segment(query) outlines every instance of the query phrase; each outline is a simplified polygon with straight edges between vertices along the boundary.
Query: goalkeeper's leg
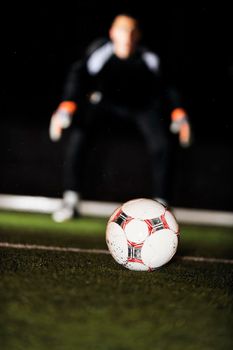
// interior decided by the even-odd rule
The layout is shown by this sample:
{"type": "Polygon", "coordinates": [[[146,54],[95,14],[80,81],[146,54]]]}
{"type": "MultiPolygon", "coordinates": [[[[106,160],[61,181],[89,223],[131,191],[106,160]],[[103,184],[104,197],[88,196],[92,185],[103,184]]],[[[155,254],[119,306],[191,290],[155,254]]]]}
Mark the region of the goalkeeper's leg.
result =
{"type": "Polygon", "coordinates": [[[161,124],[159,115],[155,115],[155,111],[147,111],[146,113],[139,116],[138,121],[139,126],[144,138],[148,151],[150,155],[151,162],[152,180],[152,198],[158,200],[163,204],[167,206],[170,198],[170,190],[171,186],[170,175],[171,149],[170,144],[167,133],[166,133],[163,125],[161,124]]]}
{"type": "Polygon", "coordinates": [[[75,216],[79,215],[80,197],[81,183],[81,179],[83,151],[84,146],[85,136],[83,131],[78,129],[74,129],[71,134],[69,142],[67,148],[66,155],[64,161],[64,188],[62,204],[58,210],[54,212],[52,216],[54,221],[58,222],[62,222],[70,219],[75,216]]]}

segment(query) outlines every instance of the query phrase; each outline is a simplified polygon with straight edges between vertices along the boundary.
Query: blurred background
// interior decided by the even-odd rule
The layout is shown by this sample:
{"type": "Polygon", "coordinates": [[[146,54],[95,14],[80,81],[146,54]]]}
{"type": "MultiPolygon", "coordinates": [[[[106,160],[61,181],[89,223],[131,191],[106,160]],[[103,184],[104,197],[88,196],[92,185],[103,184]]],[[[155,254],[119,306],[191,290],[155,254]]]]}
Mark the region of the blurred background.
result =
{"type": "MultiPolygon", "coordinates": [[[[232,188],[233,170],[232,162],[233,154],[232,94],[233,90],[233,55],[231,51],[231,21],[229,9],[212,4],[206,7],[195,4],[179,6],[164,2],[153,3],[145,1],[137,6],[134,1],[111,1],[107,3],[100,1],[80,0],[76,3],[52,4],[20,4],[13,8],[9,5],[4,14],[5,24],[2,33],[1,99],[0,140],[1,151],[0,156],[1,173],[0,178],[0,194],[11,194],[54,197],[62,197],[62,167],[64,159],[64,153],[69,131],[66,132],[61,142],[53,143],[49,140],[48,129],[51,115],[59,104],[65,79],[70,66],[76,60],[81,58],[87,46],[98,37],[107,37],[109,25],[115,14],[126,11],[138,14],[143,30],[142,44],[159,54],[163,63],[163,68],[170,80],[174,82],[181,91],[192,123],[194,135],[194,144],[188,149],[182,149],[176,145],[172,177],[172,205],[179,207],[225,210],[233,210],[232,188]]],[[[83,185],[83,197],[90,200],[123,201],[134,197],[151,195],[150,164],[144,149],[143,141],[135,133],[126,131],[109,140],[103,140],[100,135],[90,142],[90,149],[84,165],[83,174],[85,181],[83,185]],[[124,149],[125,155],[124,161],[118,162],[119,155],[124,149]]]]}

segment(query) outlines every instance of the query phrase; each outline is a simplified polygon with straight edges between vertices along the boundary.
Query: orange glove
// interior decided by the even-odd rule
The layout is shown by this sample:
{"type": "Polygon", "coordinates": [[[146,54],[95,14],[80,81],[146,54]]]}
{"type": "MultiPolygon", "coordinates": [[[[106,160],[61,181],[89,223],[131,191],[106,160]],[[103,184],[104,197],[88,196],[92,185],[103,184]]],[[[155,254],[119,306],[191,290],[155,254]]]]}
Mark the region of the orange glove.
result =
{"type": "Polygon", "coordinates": [[[172,111],[171,116],[171,120],[170,131],[173,133],[179,133],[179,140],[180,144],[182,147],[186,147],[190,146],[191,140],[191,129],[187,114],[185,110],[181,108],[177,108],[172,111]]]}
{"type": "Polygon", "coordinates": [[[68,128],[71,124],[73,115],[77,109],[77,106],[75,102],[69,101],[65,101],[59,104],[58,109],[52,115],[49,128],[49,132],[50,138],[52,141],[56,141],[60,140],[62,133],[63,129],[68,128]]]}

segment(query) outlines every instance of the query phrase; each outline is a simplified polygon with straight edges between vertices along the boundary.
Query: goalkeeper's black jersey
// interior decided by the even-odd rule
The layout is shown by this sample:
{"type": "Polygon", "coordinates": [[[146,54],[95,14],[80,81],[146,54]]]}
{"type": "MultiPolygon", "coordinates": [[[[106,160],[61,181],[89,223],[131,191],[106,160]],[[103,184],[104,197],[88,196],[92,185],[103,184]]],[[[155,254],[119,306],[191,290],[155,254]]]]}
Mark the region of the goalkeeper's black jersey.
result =
{"type": "MultiPolygon", "coordinates": [[[[97,92],[102,104],[106,103],[113,106],[126,108],[129,110],[142,110],[155,105],[157,109],[165,100],[165,96],[168,91],[162,79],[160,67],[160,59],[156,54],[139,47],[135,53],[126,59],[120,59],[114,54],[112,42],[106,42],[89,54],[81,61],[74,63],[70,70],[64,90],[63,100],[68,100],[76,102],[79,105],[88,100],[93,92],[97,92]]],[[[176,97],[171,103],[171,108],[179,107],[180,103],[176,97]]]]}

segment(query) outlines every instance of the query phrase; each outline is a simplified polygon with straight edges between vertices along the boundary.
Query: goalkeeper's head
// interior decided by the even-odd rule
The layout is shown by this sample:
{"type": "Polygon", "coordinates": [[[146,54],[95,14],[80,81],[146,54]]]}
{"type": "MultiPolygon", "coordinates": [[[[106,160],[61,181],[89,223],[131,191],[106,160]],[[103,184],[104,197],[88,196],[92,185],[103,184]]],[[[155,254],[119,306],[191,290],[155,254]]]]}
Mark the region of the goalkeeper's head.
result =
{"type": "Polygon", "coordinates": [[[134,53],[138,42],[140,40],[141,34],[138,21],[136,18],[128,14],[118,14],[114,19],[110,28],[109,33],[110,38],[113,44],[114,50],[115,55],[122,59],[126,59],[127,58],[134,53]]]}

